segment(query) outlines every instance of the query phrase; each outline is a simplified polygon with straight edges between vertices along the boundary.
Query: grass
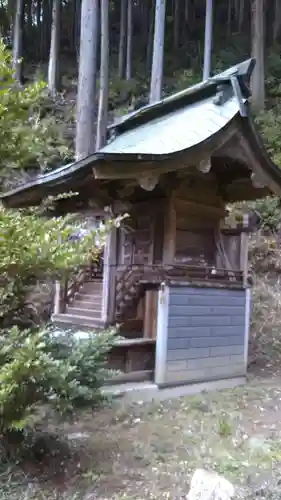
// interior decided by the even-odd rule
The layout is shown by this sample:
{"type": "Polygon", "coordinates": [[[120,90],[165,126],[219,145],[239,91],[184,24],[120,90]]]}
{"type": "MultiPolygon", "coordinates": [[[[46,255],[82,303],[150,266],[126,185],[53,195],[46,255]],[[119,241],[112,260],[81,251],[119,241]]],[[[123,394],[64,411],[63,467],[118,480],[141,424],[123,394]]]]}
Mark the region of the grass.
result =
{"type": "Polygon", "coordinates": [[[281,380],[275,379],[261,383],[254,380],[244,387],[233,390],[211,393],[189,398],[183,398],[162,403],[146,404],[142,403],[126,406],[115,403],[112,408],[105,408],[97,414],[82,413],[75,422],[56,425],[52,422],[48,422],[48,430],[67,437],[71,454],[71,458],[56,457],[32,470],[32,464],[2,466],[0,473],[0,499],[35,500],[109,499],[114,500],[185,498],[188,492],[189,479],[196,468],[205,468],[217,471],[233,482],[242,496],[263,496],[266,483],[266,494],[278,484],[281,459],[281,380]]]}

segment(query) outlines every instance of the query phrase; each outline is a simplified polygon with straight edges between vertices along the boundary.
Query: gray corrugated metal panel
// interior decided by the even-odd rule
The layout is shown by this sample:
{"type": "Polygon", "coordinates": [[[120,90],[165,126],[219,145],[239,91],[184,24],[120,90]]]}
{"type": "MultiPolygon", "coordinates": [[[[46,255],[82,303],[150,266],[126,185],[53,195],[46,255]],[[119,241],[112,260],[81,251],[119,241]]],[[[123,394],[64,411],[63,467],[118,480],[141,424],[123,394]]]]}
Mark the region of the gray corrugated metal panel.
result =
{"type": "Polygon", "coordinates": [[[188,306],[213,306],[215,302],[214,297],[218,298],[217,299],[217,304],[219,303],[220,306],[244,306],[245,302],[245,294],[241,294],[241,296],[224,295],[214,296],[210,295],[206,295],[202,293],[198,295],[188,295],[187,298],[183,290],[182,294],[177,294],[179,295],[172,294],[171,298],[170,305],[175,305],[179,306],[183,305],[188,306]]]}
{"type": "Polygon", "coordinates": [[[239,361],[243,362],[244,356],[244,344],[239,345],[227,346],[220,346],[208,348],[209,347],[187,348],[186,349],[172,348],[168,349],[167,356],[167,362],[172,361],[186,361],[188,366],[192,369],[196,364],[204,366],[216,366],[216,359],[218,365],[220,361],[223,365],[222,359],[228,358],[228,363],[232,357],[239,356],[239,361]],[[203,360],[207,360],[204,363],[203,360]]]}
{"type": "Polygon", "coordinates": [[[209,325],[207,320],[207,318],[205,322],[201,321],[201,322],[206,324],[196,325],[190,326],[185,323],[187,323],[186,318],[174,318],[169,324],[168,329],[169,327],[168,334],[169,338],[177,338],[179,339],[184,337],[189,338],[198,338],[210,336],[216,337],[223,336],[226,338],[233,336],[237,336],[244,335],[244,328],[245,318],[243,317],[240,318],[240,324],[235,326],[231,325],[231,318],[221,318],[223,317],[215,318],[214,317],[209,320],[209,325]]]}
{"type": "Polygon", "coordinates": [[[245,348],[245,290],[239,290],[179,287],[170,287],[170,294],[167,340],[166,373],[166,383],[189,382],[196,380],[209,380],[213,378],[222,378],[245,374],[244,352],[245,348]]]}
{"type": "Polygon", "coordinates": [[[210,356],[210,348],[206,347],[201,347],[201,348],[179,349],[169,349],[167,353],[167,362],[171,361],[182,360],[187,361],[192,359],[201,360],[204,358],[209,358],[210,356]]]}
{"type": "Polygon", "coordinates": [[[162,117],[153,120],[126,132],[119,136],[106,146],[101,149],[100,153],[142,154],[152,154],[157,155],[170,154],[188,149],[203,142],[223,128],[239,111],[239,105],[234,97],[222,106],[216,106],[213,102],[213,98],[209,98],[178,110],[162,117]]]}
{"type": "Polygon", "coordinates": [[[221,347],[231,345],[236,346],[243,345],[244,339],[243,331],[238,331],[236,335],[231,335],[213,336],[199,337],[201,338],[193,337],[182,337],[178,338],[169,336],[168,341],[168,349],[183,349],[207,347],[221,347]]]}
{"type": "Polygon", "coordinates": [[[183,295],[181,294],[192,296],[200,296],[204,295],[205,297],[209,296],[211,297],[215,296],[226,297],[231,297],[235,298],[245,296],[245,290],[241,288],[241,289],[220,288],[204,287],[205,286],[195,287],[189,286],[185,284],[180,285],[172,285],[170,286],[173,295],[183,295]]]}
{"type": "Polygon", "coordinates": [[[231,316],[227,317],[228,316],[220,316],[208,315],[206,316],[180,316],[170,317],[169,315],[168,326],[170,329],[182,327],[205,327],[226,326],[231,326],[232,318],[231,316]]]}
{"type": "Polygon", "coordinates": [[[226,356],[209,358],[195,359],[184,360],[180,359],[176,359],[168,361],[167,366],[167,371],[179,371],[199,369],[203,370],[206,368],[212,368],[232,365],[239,364],[243,362],[243,356],[234,354],[233,356],[226,356]]]}
{"type": "Polygon", "coordinates": [[[231,318],[231,325],[235,326],[239,326],[244,325],[244,317],[239,317],[241,316],[237,317],[233,316],[231,318]]]}
{"type": "Polygon", "coordinates": [[[219,302],[215,305],[211,306],[199,305],[195,306],[183,305],[171,305],[170,308],[169,313],[171,317],[179,317],[177,316],[184,317],[182,316],[191,317],[195,317],[204,315],[221,316],[227,317],[236,316],[243,316],[244,312],[244,306],[226,305],[228,306],[219,306],[219,302]]]}

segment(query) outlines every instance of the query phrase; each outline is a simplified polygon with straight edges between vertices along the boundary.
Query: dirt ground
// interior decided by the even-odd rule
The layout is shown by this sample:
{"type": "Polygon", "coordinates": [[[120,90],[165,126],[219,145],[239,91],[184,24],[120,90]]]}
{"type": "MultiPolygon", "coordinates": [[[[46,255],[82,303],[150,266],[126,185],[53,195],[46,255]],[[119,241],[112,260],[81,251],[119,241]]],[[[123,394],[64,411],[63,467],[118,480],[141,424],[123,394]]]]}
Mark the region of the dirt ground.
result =
{"type": "Polygon", "coordinates": [[[281,498],[281,468],[281,375],[269,378],[262,374],[252,378],[246,386],[226,391],[207,393],[194,397],[187,397],[155,404],[140,403],[125,407],[116,402],[109,408],[105,408],[95,414],[88,412],[80,415],[75,422],[57,425],[53,422],[48,423],[49,431],[55,431],[65,438],[66,454],[51,458],[49,462],[42,464],[33,470],[31,464],[23,466],[7,464],[0,471],[0,499],[32,499],[99,500],[162,499],[185,499],[188,492],[190,477],[197,467],[212,469],[223,475],[236,485],[238,497],[281,498]]]}

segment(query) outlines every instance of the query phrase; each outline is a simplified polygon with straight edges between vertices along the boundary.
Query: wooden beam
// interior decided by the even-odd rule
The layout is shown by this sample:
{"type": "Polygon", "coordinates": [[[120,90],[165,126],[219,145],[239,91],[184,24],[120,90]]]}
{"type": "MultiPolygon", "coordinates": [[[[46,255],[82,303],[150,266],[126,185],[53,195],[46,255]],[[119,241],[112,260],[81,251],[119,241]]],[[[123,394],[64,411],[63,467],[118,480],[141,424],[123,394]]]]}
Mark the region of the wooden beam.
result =
{"type": "Polygon", "coordinates": [[[174,198],[175,209],[180,208],[178,209],[188,213],[193,212],[196,216],[198,213],[205,214],[209,217],[220,218],[224,218],[227,214],[226,208],[217,207],[209,205],[205,205],[192,201],[184,200],[177,198],[175,193],[174,198]]]}
{"type": "Polygon", "coordinates": [[[171,196],[167,201],[167,204],[164,217],[165,217],[164,238],[163,259],[163,263],[170,265],[173,263],[175,255],[176,233],[176,212],[174,204],[174,200],[171,196]]]}
{"type": "Polygon", "coordinates": [[[254,188],[252,184],[250,179],[246,179],[248,180],[244,182],[235,182],[225,187],[225,200],[229,202],[241,201],[248,200],[253,200],[267,196],[273,192],[268,188],[254,188]]]}

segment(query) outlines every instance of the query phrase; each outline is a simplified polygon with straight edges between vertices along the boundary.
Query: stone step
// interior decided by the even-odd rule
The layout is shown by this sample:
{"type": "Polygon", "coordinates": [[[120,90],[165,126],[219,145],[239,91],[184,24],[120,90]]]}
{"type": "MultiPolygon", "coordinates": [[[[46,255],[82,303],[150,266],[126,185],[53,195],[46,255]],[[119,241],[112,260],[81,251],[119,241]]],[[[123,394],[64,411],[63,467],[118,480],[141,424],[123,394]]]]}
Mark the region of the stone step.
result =
{"type": "Polygon", "coordinates": [[[86,327],[99,329],[103,329],[104,327],[104,322],[100,319],[92,318],[85,316],[77,316],[72,314],[66,313],[62,314],[54,314],[52,317],[52,321],[55,323],[63,324],[68,325],[74,325],[82,327],[86,327]]]}
{"type": "Polygon", "coordinates": [[[87,293],[98,292],[102,292],[103,286],[102,282],[86,282],[88,283],[84,283],[81,288],[80,291],[83,291],[87,293]]]}
{"type": "Polygon", "coordinates": [[[99,319],[101,318],[101,309],[95,309],[97,310],[81,308],[76,307],[76,305],[71,305],[66,307],[66,314],[72,314],[70,315],[89,317],[99,319]]]}
{"type": "Polygon", "coordinates": [[[74,301],[78,300],[79,301],[81,300],[98,304],[102,302],[102,294],[100,293],[95,294],[94,292],[93,294],[87,293],[82,293],[81,291],[74,295],[74,301]]]}
{"type": "Polygon", "coordinates": [[[102,306],[102,302],[101,300],[97,301],[83,300],[84,299],[78,300],[75,297],[74,301],[69,304],[71,307],[75,307],[85,309],[95,310],[100,311],[102,306]]]}

